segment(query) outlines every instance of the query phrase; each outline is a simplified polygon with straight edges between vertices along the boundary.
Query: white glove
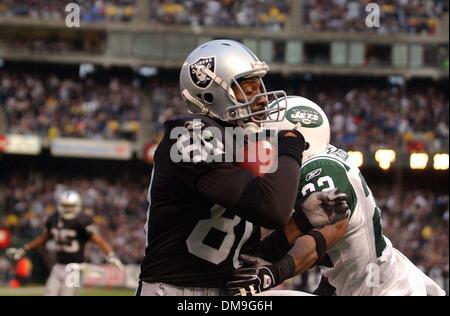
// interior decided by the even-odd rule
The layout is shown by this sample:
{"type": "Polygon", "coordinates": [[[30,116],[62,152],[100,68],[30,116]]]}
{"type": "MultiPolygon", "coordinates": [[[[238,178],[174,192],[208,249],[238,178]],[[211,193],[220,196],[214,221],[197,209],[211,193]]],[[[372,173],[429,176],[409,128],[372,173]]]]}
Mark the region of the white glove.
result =
{"type": "Polygon", "coordinates": [[[302,205],[302,210],[312,225],[319,228],[324,226],[333,224],[346,218],[350,215],[350,210],[347,203],[347,197],[345,193],[341,192],[337,189],[333,189],[325,191],[317,192],[312,193],[304,202],[302,205]]]}
{"type": "Polygon", "coordinates": [[[25,254],[26,252],[24,248],[8,248],[6,251],[6,256],[11,260],[17,261],[22,258],[25,254]]]}
{"type": "Polygon", "coordinates": [[[123,269],[123,264],[119,258],[113,253],[111,253],[107,256],[106,261],[110,264],[111,264],[115,266],[119,269],[123,269]]]}

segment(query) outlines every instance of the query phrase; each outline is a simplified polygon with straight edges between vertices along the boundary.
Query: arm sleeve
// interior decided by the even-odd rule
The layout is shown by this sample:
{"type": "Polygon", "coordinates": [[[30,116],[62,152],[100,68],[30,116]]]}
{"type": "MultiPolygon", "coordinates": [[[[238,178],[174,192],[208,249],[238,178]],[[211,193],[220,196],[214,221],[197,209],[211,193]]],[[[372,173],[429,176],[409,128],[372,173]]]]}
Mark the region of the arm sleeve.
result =
{"type": "Polygon", "coordinates": [[[98,228],[95,224],[92,217],[90,216],[83,216],[83,218],[81,224],[82,234],[85,238],[87,240],[91,238],[92,234],[96,233],[98,232],[98,228]]]}
{"type": "Polygon", "coordinates": [[[44,226],[46,231],[50,234],[51,234],[52,222],[51,220],[53,216],[49,216],[46,220],[44,226]]]}
{"type": "MultiPolygon", "coordinates": [[[[207,159],[206,146],[200,146],[194,141],[203,138],[193,132],[182,136],[175,139],[167,139],[171,152],[187,158],[177,162],[173,159],[169,159],[174,170],[174,176],[176,176],[192,190],[201,193],[205,198],[226,208],[234,209],[239,216],[255,224],[271,229],[275,229],[283,226],[288,222],[290,214],[293,208],[300,178],[300,168],[301,156],[304,140],[300,137],[279,137],[278,152],[278,164],[274,173],[266,173],[263,177],[258,177],[248,170],[242,169],[230,162],[219,162],[227,159],[207,159]]],[[[214,138],[217,142],[209,141],[210,147],[218,150],[218,154],[225,158],[225,153],[229,149],[218,138],[214,138]]]]}
{"type": "Polygon", "coordinates": [[[271,229],[275,229],[284,226],[287,222],[294,206],[299,179],[300,172],[298,162],[294,159],[288,156],[280,156],[277,170],[273,173],[266,174],[262,177],[256,177],[249,171],[230,165],[225,166],[211,171],[200,176],[195,185],[196,189],[213,201],[227,208],[234,208],[241,217],[255,224],[271,229]]]}
{"type": "Polygon", "coordinates": [[[268,236],[261,241],[260,245],[260,249],[261,257],[265,260],[271,262],[275,262],[281,260],[289,251],[292,248],[285,234],[283,229],[279,229],[274,231],[268,236]]]}

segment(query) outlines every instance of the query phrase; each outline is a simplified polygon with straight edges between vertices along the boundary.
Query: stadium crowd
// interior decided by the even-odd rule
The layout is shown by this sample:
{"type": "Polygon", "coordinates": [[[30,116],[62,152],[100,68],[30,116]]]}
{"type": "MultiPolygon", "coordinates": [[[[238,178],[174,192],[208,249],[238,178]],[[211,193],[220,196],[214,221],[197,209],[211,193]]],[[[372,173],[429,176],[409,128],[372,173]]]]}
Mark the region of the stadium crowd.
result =
{"type": "Polygon", "coordinates": [[[422,88],[405,90],[398,87],[388,87],[380,88],[367,85],[346,90],[340,89],[323,89],[319,92],[310,93],[306,91],[301,94],[313,100],[323,107],[329,118],[332,131],[332,143],[347,150],[374,151],[381,147],[405,149],[409,152],[414,151],[423,151],[434,152],[447,149],[449,145],[449,127],[448,114],[449,108],[448,97],[445,93],[434,87],[422,88]]]}
{"type": "MultiPolygon", "coordinates": [[[[365,6],[372,1],[364,0],[303,0],[303,25],[306,31],[336,31],[359,32],[396,33],[416,33],[435,34],[437,30],[439,21],[443,14],[448,13],[448,0],[429,0],[425,1],[391,0],[376,1],[380,10],[380,22],[379,27],[368,28],[365,22],[368,13],[365,6]]],[[[150,13],[151,21],[155,23],[174,24],[188,24],[192,26],[239,27],[259,27],[274,31],[282,30],[291,14],[288,0],[256,0],[246,1],[224,0],[191,0],[187,1],[173,0],[152,1],[150,13]]]]}
{"type": "Polygon", "coordinates": [[[139,129],[141,98],[141,91],[130,84],[115,78],[109,78],[106,82],[89,79],[84,80],[50,74],[43,76],[17,72],[0,71],[0,106],[4,108],[8,122],[8,133],[19,134],[35,134],[47,137],[51,139],[58,136],[82,137],[114,139],[121,138],[135,140],[139,129]]]}
{"type": "MultiPolygon", "coordinates": [[[[152,79],[139,88],[123,79],[112,78],[105,81],[93,79],[78,79],[53,75],[40,76],[4,71],[0,71],[0,106],[4,108],[8,122],[8,132],[22,134],[35,134],[48,137],[65,136],[114,139],[122,138],[136,140],[140,127],[141,107],[144,106],[142,95],[148,92],[150,97],[150,105],[153,111],[153,136],[160,134],[164,121],[173,116],[186,111],[178,87],[174,84],[175,80],[168,81],[152,79]]],[[[332,130],[332,143],[347,150],[356,150],[372,152],[381,147],[402,148],[408,151],[422,151],[435,152],[447,149],[449,145],[449,106],[447,93],[438,87],[428,85],[418,88],[404,88],[396,86],[386,86],[382,87],[363,83],[347,88],[326,87],[312,83],[306,87],[300,84],[300,88],[288,89],[289,94],[299,94],[311,99],[323,107],[329,118],[332,130]]]]}
{"type": "MultiPolygon", "coordinates": [[[[55,194],[64,187],[74,188],[81,193],[86,211],[94,215],[95,222],[100,228],[100,232],[112,245],[116,252],[125,263],[139,263],[143,256],[145,243],[143,227],[146,219],[147,202],[146,195],[148,175],[144,175],[140,178],[119,177],[113,180],[102,178],[93,179],[86,177],[69,178],[62,176],[34,173],[27,176],[15,176],[6,185],[6,213],[1,217],[0,226],[9,227],[16,238],[28,240],[37,235],[42,229],[45,218],[55,210],[55,194]]],[[[414,189],[402,191],[399,197],[384,185],[371,186],[382,213],[384,234],[390,238],[394,246],[406,255],[413,262],[448,291],[449,245],[448,241],[449,223],[449,193],[438,193],[429,189],[414,189]]],[[[301,276],[286,283],[284,288],[294,288],[312,291],[318,280],[315,270],[311,270],[310,275],[301,276]]],[[[87,249],[87,261],[100,264],[104,259],[92,244],[87,249]]]]}
{"type": "Polygon", "coordinates": [[[376,1],[360,0],[304,0],[304,23],[307,31],[334,31],[357,32],[396,33],[431,34],[435,34],[437,30],[439,20],[446,12],[448,15],[448,0],[380,0],[376,1]],[[378,4],[380,11],[380,20],[379,27],[367,27],[365,20],[369,13],[366,10],[366,5],[372,2],[378,4]]]}
{"type": "MultiPolygon", "coordinates": [[[[347,150],[374,151],[380,147],[397,148],[404,148],[409,151],[419,150],[427,150],[431,152],[448,149],[449,143],[449,110],[448,97],[445,93],[434,87],[418,89],[412,89],[408,92],[397,87],[377,87],[370,85],[359,85],[360,87],[346,89],[338,88],[326,88],[319,84],[320,90],[304,88],[296,89],[291,89],[290,94],[299,94],[311,99],[324,108],[328,116],[332,130],[332,143],[347,150]]],[[[160,129],[164,121],[173,115],[185,111],[178,89],[175,85],[159,84],[154,84],[151,93],[151,102],[155,110],[155,130],[160,129]]]]}
{"type": "MultiPolygon", "coordinates": [[[[304,30],[309,32],[320,31],[373,32],[382,34],[391,33],[435,34],[439,26],[439,21],[444,14],[448,14],[448,0],[381,0],[374,2],[379,5],[380,15],[380,22],[379,27],[367,27],[365,21],[368,14],[365,7],[372,1],[364,0],[303,0],[302,17],[304,30]]],[[[149,18],[151,24],[178,25],[189,25],[193,27],[257,27],[272,31],[281,31],[291,16],[290,0],[250,0],[246,1],[228,0],[155,0],[149,2],[149,18]]],[[[80,0],[74,2],[80,5],[81,22],[116,21],[129,22],[135,17],[137,0],[80,0]]],[[[75,1],[37,0],[5,0],[0,2],[0,16],[11,17],[29,17],[33,19],[54,20],[64,20],[66,14],[64,9],[66,4],[75,1]]]]}
{"type": "Polygon", "coordinates": [[[80,11],[80,20],[87,23],[107,20],[108,21],[118,21],[127,22],[131,21],[135,13],[135,0],[85,0],[71,1],[67,0],[63,1],[57,0],[2,0],[0,3],[0,17],[27,17],[33,19],[40,19],[48,21],[64,20],[67,14],[65,8],[68,3],[75,3],[79,5],[80,11]]]}
{"type": "Polygon", "coordinates": [[[177,24],[184,24],[193,26],[236,27],[257,27],[273,31],[278,31],[282,29],[288,17],[289,11],[289,0],[251,0],[247,1],[225,0],[190,0],[186,1],[176,0],[160,0],[158,1],[152,1],[150,5],[150,23],[177,24]]]}

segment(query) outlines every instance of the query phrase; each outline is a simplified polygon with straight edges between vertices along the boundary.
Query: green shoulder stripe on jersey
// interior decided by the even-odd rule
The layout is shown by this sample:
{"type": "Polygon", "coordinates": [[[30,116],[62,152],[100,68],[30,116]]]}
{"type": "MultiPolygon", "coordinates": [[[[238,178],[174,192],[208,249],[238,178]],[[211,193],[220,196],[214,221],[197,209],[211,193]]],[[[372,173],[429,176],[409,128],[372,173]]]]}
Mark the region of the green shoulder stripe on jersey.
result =
{"type": "Polygon", "coordinates": [[[346,171],[350,171],[351,168],[343,161],[333,156],[329,155],[318,155],[313,158],[305,163],[305,165],[312,163],[318,160],[328,160],[333,161],[342,166],[346,171]]]}
{"type": "Polygon", "coordinates": [[[348,178],[347,173],[350,168],[338,160],[331,157],[318,157],[308,162],[302,166],[301,173],[301,178],[299,187],[299,191],[297,196],[296,207],[299,207],[303,202],[311,193],[323,190],[329,188],[337,188],[342,192],[347,194],[348,201],[352,216],[357,203],[357,196],[348,178]]]}

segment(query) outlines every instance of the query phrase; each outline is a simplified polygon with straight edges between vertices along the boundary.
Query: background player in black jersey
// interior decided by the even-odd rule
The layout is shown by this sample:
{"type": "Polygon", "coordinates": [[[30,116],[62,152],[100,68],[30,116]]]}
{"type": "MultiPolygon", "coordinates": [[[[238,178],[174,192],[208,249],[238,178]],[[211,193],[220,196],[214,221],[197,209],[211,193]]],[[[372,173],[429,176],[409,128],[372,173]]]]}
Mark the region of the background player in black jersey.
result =
{"type": "Polygon", "coordinates": [[[53,267],[46,284],[45,295],[52,296],[72,296],[78,294],[81,274],[79,270],[79,266],[72,264],[80,264],[84,262],[84,252],[85,246],[88,241],[94,241],[107,256],[107,262],[116,266],[122,269],[122,264],[120,260],[114,253],[111,246],[99,235],[91,217],[82,212],[82,204],[81,197],[77,191],[67,190],[60,193],[58,197],[57,210],[46,220],[44,232],[29,243],[25,244],[22,248],[8,248],[7,253],[10,258],[17,260],[24,256],[27,251],[33,250],[43,245],[51,239],[54,240],[56,248],[56,263],[53,267]]]}
{"type": "Polygon", "coordinates": [[[259,225],[272,229],[283,227],[288,221],[294,206],[299,177],[302,154],[305,144],[303,136],[298,131],[280,131],[278,135],[278,166],[275,171],[259,177],[250,171],[240,167],[233,161],[207,161],[210,155],[224,156],[232,148],[241,144],[227,144],[228,127],[254,128],[263,122],[279,120],[280,102],[286,95],[283,91],[266,91],[262,79],[270,68],[241,43],[230,40],[214,40],[199,46],[188,56],[182,67],[180,75],[180,89],[190,113],[165,122],[165,133],[156,151],[148,194],[149,205],[146,226],[146,246],[145,257],[141,265],[140,280],[137,295],[220,295],[226,293],[225,284],[241,265],[239,258],[241,251],[246,251],[259,243],[260,230],[259,225]],[[182,127],[188,131],[188,136],[174,137],[173,131],[182,127]],[[219,135],[206,133],[207,128],[215,128],[219,135]],[[196,146],[194,141],[197,136],[202,146],[196,146]],[[266,104],[273,99],[273,106],[269,109],[266,104]],[[178,155],[188,159],[178,160],[173,157],[178,155]]]}

